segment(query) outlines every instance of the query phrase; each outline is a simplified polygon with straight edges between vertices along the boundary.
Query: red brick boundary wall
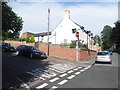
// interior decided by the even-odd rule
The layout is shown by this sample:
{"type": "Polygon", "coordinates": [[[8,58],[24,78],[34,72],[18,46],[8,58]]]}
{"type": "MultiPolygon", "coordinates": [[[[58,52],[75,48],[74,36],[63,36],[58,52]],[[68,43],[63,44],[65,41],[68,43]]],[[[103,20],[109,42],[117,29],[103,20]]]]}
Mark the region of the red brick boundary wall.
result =
{"type": "MultiPolygon", "coordinates": [[[[62,47],[58,45],[49,45],[49,55],[54,57],[63,58],[70,60],[74,60],[75,62],[76,58],[76,49],[72,49],[67,47],[62,47]]],[[[96,51],[90,51],[82,50],[78,50],[78,57],[79,61],[82,61],[87,60],[96,56],[96,51]]],[[[48,48],[47,44],[43,43],[40,42],[39,45],[39,49],[47,54],[47,46],[48,48]]]]}
{"type": "MultiPolygon", "coordinates": [[[[67,47],[62,47],[58,45],[51,45],[50,43],[49,48],[49,55],[53,57],[63,58],[66,59],[75,61],[76,59],[76,49],[72,49],[67,47]]],[[[90,51],[82,50],[78,50],[78,60],[81,61],[87,60],[96,56],[96,51],[90,51]]],[[[15,47],[15,48],[20,45],[24,45],[35,46],[35,43],[27,43],[24,41],[25,42],[13,41],[5,41],[3,42],[9,43],[15,47]]],[[[39,42],[39,50],[45,52],[47,55],[47,49],[48,47],[46,43],[39,42]]]]}
{"type": "Polygon", "coordinates": [[[26,41],[21,41],[23,42],[17,41],[7,41],[9,40],[3,42],[9,43],[16,48],[17,47],[20,45],[24,45],[35,46],[35,44],[33,43],[26,43],[26,41]]]}

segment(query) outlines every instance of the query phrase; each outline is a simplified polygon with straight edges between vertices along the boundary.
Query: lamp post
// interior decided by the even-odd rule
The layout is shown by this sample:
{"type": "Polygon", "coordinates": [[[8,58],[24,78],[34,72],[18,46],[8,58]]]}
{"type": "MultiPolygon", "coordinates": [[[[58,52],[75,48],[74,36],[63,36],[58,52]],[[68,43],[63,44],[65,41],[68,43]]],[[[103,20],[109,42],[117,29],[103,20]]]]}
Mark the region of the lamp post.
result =
{"type": "Polygon", "coordinates": [[[93,37],[92,35],[91,40],[92,40],[91,45],[91,50],[93,50],[93,37]]]}
{"type": "Polygon", "coordinates": [[[93,41],[93,33],[91,33],[91,39],[90,46],[91,44],[91,49],[92,51],[93,41]]]}
{"type": "Polygon", "coordinates": [[[90,32],[90,31],[85,32],[87,33],[87,50],[89,48],[88,43],[88,36],[90,32]]]}

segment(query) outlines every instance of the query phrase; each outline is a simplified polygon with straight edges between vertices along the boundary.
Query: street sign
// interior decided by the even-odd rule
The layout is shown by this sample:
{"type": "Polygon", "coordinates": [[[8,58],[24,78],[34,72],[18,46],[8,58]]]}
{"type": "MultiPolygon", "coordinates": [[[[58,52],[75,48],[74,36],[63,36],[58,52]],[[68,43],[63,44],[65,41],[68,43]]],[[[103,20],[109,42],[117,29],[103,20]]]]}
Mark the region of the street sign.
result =
{"type": "Polygon", "coordinates": [[[72,33],[75,33],[76,31],[76,29],[72,29],[72,33]]]}
{"type": "Polygon", "coordinates": [[[79,37],[79,32],[76,32],[76,37],[79,37]]]}
{"type": "Polygon", "coordinates": [[[96,43],[96,47],[99,47],[99,45],[100,44],[96,43]]]}

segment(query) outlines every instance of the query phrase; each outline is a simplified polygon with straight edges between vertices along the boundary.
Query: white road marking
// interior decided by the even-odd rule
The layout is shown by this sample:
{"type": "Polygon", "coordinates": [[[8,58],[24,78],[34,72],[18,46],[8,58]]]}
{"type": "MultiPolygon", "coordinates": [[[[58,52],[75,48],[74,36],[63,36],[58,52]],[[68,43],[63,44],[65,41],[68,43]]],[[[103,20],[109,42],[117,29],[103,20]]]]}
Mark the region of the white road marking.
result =
{"type": "Polygon", "coordinates": [[[93,65],[88,65],[91,67],[93,65]]]}
{"type": "Polygon", "coordinates": [[[54,68],[48,68],[54,71],[59,73],[63,73],[63,71],[57,70],[54,68]]]}
{"type": "Polygon", "coordinates": [[[60,77],[63,77],[67,75],[67,73],[63,73],[65,74],[60,75],[60,77]]]}
{"type": "Polygon", "coordinates": [[[59,87],[54,86],[52,87],[50,87],[52,88],[48,90],[52,90],[57,88],[59,87]]]}
{"type": "Polygon", "coordinates": [[[76,72],[75,75],[81,74],[80,73],[80,72],[76,72]]]}
{"type": "Polygon", "coordinates": [[[40,89],[45,87],[49,84],[45,83],[41,85],[35,88],[40,89]]]}
{"type": "Polygon", "coordinates": [[[44,73],[41,71],[37,72],[39,71],[33,70],[31,71],[38,75],[46,78],[51,78],[48,74],[44,73]],[[41,74],[42,73],[44,74],[41,74]]]}
{"type": "Polygon", "coordinates": [[[75,77],[75,75],[72,75],[67,78],[67,79],[71,79],[75,77]]]}
{"type": "Polygon", "coordinates": [[[44,74],[43,74],[40,76],[47,78],[51,78],[51,77],[44,74]]]}
{"type": "Polygon", "coordinates": [[[77,69],[79,68],[76,68],[72,70],[76,71],[79,70],[77,69]]]}
{"type": "Polygon", "coordinates": [[[53,88],[59,88],[55,86],[52,86],[54,87],[50,87],[53,88]]]}
{"type": "Polygon", "coordinates": [[[90,66],[86,67],[89,68],[90,68],[90,66]]]}
{"type": "MultiPolygon", "coordinates": [[[[56,75],[45,71],[44,75],[51,77],[52,77],[56,75]]],[[[34,69],[40,73],[42,73],[44,72],[38,69],[34,69]]]]}
{"type": "Polygon", "coordinates": [[[86,71],[83,69],[81,70],[79,71],[81,72],[86,71]]]}
{"type": "Polygon", "coordinates": [[[39,79],[44,80],[46,79],[42,77],[38,77],[40,78],[39,79]]]}
{"type": "Polygon", "coordinates": [[[50,82],[54,82],[60,78],[57,77],[55,78],[50,80],[50,82]]]}
{"type": "Polygon", "coordinates": [[[64,83],[68,82],[68,80],[64,80],[58,83],[60,85],[66,84],[64,83]]]}
{"type": "Polygon", "coordinates": [[[88,68],[89,68],[93,65],[89,65],[88,68]]]}
{"type": "Polygon", "coordinates": [[[80,69],[83,67],[78,67],[80,69]]]}
{"type": "Polygon", "coordinates": [[[89,68],[87,67],[85,68],[83,69],[86,70],[89,68]]]}
{"type": "Polygon", "coordinates": [[[72,73],[74,71],[72,70],[71,70],[66,73],[72,73]]]}
{"type": "Polygon", "coordinates": [[[30,87],[26,84],[24,82],[23,86],[28,90],[30,90],[30,87]]]}

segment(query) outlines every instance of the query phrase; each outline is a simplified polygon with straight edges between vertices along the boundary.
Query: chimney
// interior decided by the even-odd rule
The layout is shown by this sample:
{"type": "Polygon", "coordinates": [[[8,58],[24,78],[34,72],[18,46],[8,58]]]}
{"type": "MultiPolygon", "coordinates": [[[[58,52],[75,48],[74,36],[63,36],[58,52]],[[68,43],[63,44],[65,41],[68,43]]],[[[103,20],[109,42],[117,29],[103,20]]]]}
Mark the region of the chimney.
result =
{"type": "Polygon", "coordinates": [[[64,12],[64,19],[70,19],[70,11],[67,9],[65,9],[64,12]]]}

